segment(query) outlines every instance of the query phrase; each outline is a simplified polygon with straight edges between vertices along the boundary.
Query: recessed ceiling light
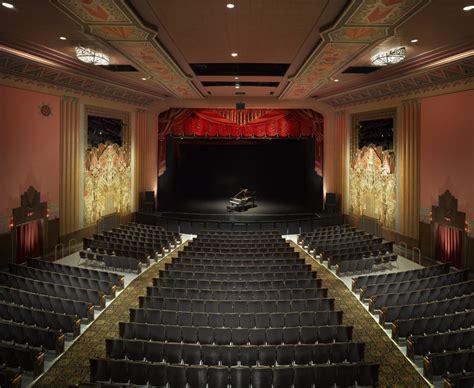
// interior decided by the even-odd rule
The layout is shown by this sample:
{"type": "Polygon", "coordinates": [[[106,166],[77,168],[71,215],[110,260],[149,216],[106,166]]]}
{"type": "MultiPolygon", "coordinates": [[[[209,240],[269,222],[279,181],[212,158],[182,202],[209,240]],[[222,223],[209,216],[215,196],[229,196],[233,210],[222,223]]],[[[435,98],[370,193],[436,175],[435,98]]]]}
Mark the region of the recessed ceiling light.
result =
{"type": "Polygon", "coordinates": [[[236,89],[239,89],[240,88],[240,84],[236,83],[235,86],[236,89]]]}
{"type": "Polygon", "coordinates": [[[413,39],[412,38],[411,43],[417,43],[418,41],[418,39],[413,39]]]}
{"type": "Polygon", "coordinates": [[[474,5],[469,5],[467,6],[466,6],[462,9],[465,11],[469,11],[474,10],[474,5]]]}
{"type": "Polygon", "coordinates": [[[14,7],[14,5],[10,3],[6,2],[3,2],[1,3],[3,7],[10,9],[13,9],[14,7]]]}
{"type": "Polygon", "coordinates": [[[67,38],[63,36],[60,36],[59,39],[62,40],[67,40],[67,38]]]}
{"type": "Polygon", "coordinates": [[[240,78],[236,76],[236,77],[233,78],[236,80],[238,80],[240,78]]]}
{"type": "Polygon", "coordinates": [[[232,9],[236,6],[232,3],[228,3],[226,6],[227,8],[232,9]]]}
{"type": "Polygon", "coordinates": [[[231,54],[232,57],[237,57],[238,55],[238,53],[234,52],[232,53],[231,54]]]}
{"type": "Polygon", "coordinates": [[[334,82],[339,82],[339,79],[333,79],[334,82]]]}
{"type": "Polygon", "coordinates": [[[141,80],[145,81],[148,79],[146,77],[142,77],[141,80]]]}

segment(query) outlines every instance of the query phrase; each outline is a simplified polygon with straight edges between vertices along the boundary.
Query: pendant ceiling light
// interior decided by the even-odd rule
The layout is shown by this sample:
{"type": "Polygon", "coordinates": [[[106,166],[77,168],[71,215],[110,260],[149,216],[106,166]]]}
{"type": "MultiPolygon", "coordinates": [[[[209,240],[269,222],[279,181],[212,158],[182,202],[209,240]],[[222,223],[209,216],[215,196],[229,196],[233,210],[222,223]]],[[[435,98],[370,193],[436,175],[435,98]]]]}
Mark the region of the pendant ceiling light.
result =
{"type": "Polygon", "coordinates": [[[96,65],[109,65],[111,59],[106,55],[104,53],[98,52],[90,48],[86,48],[78,45],[75,49],[76,53],[76,57],[80,60],[86,63],[96,65]]]}
{"type": "Polygon", "coordinates": [[[379,53],[372,57],[371,61],[374,66],[385,66],[396,63],[400,62],[405,59],[406,55],[406,47],[399,47],[401,48],[396,48],[388,50],[389,51],[379,53]]]}

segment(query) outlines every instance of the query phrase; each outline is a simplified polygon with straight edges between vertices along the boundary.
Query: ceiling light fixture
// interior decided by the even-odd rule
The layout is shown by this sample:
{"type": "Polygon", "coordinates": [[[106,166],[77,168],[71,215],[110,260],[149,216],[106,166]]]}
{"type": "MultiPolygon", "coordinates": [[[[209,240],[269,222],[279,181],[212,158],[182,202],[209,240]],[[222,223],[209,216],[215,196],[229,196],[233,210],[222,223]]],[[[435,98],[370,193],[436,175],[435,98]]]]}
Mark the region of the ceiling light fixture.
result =
{"type": "Polygon", "coordinates": [[[418,39],[413,39],[409,42],[413,43],[417,43],[418,41],[418,39]]]}
{"type": "Polygon", "coordinates": [[[466,6],[462,9],[465,11],[469,11],[474,10],[474,5],[469,5],[467,6],[466,6]]]}
{"type": "Polygon", "coordinates": [[[238,80],[240,78],[236,76],[236,77],[233,78],[236,80],[238,80]]]}
{"type": "Polygon", "coordinates": [[[232,53],[231,54],[232,57],[237,57],[238,55],[238,53],[234,52],[232,53]]]}
{"type": "Polygon", "coordinates": [[[225,6],[229,9],[232,9],[236,6],[232,3],[229,3],[225,6]]]}
{"type": "Polygon", "coordinates": [[[105,65],[105,66],[110,64],[110,58],[103,53],[94,51],[93,49],[80,46],[75,47],[76,57],[80,60],[86,63],[96,65],[105,65]]]}
{"type": "Polygon", "coordinates": [[[149,78],[146,77],[142,77],[141,80],[145,81],[149,78]]]}
{"type": "Polygon", "coordinates": [[[333,79],[334,82],[339,82],[339,79],[333,79]]]}
{"type": "Polygon", "coordinates": [[[371,58],[371,61],[374,66],[385,66],[398,63],[405,59],[406,55],[406,51],[405,47],[400,47],[398,48],[391,49],[385,52],[378,53],[371,58]]]}
{"type": "Polygon", "coordinates": [[[67,40],[67,38],[63,36],[60,36],[59,39],[62,40],[67,40]]]}
{"type": "Polygon", "coordinates": [[[240,84],[238,83],[236,83],[235,86],[236,89],[239,89],[240,88],[240,84]]]}
{"type": "Polygon", "coordinates": [[[6,2],[3,2],[1,3],[3,7],[10,9],[13,9],[14,7],[14,5],[10,3],[6,2]]]}

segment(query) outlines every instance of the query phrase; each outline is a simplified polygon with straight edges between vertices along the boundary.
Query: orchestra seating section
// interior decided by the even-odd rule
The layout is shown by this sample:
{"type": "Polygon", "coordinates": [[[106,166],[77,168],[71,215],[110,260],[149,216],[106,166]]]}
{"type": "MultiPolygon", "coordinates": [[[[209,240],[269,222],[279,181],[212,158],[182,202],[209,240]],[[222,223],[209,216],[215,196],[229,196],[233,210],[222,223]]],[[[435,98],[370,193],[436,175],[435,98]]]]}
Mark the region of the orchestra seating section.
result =
{"type": "Polygon", "coordinates": [[[386,274],[362,276],[353,279],[353,290],[359,292],[361,300],[368,300],[371,313],[379,312],[379,323],[385,326],[391,325],[392,338],[396,341],[406,341],[407,356],[413,360],[423,357],[424,375],[430,380],[442,376],[451,379],[451,374],[461,374],[450,383],[455,386],[454,380],[464,381],[467,375],[474,373],[474,355],[473,351],[474,339],[474,281],[468,280],[466,271],[451,271],[448,264],[441,264],[415,270],[386,274]]]}
{"type": "Polygon", "coordinates": [[[94,234],[92,239],[86,238],[83,239],[83,251],[80,252],[80,256],[85,263],[100,264],[103,268],[121,271],[132,271],[139,274],[142,270],[142,266],[149,266],[151,258],[154,260],[175,248],[182,242],[179,233],[166,231],[161,227],[132,223],[114,228],[109,231],[105,231],[101,234],[94,234]]]}
{"type": "Polygon", "coordinates": [[[324,227],[318,228],[310,232],[303,233],[298,236],[297,243],[309,252],[320,259],[321,263],[327,260],[329,269],[335,266],[337,275],[341,275],[375,271],[385,268],[390,268],[397,265],[397,255],[393,253],[393,243],[385,241],[383,239],[346,225],[337,225],[339,226],[324,227]]]}
{"type": "Polygon", "coordinates": [[[124,288],[124,275],[33,259],[29,259],[24,265],[10,264],[6,272],[0,272],[0,387],[16,387],[21,385],[22,372],[36,378],[44,372],[46,355],[50,354],[53,359],[64,352],[66,339],[73,340],[81,333],[81,322],[90,323],[94,318],[94,309],[101,310],[105,307],[106,299],[114,299],[117,291],[124,288]]]}
{"type": "MultiPolygon", "coordinates": [[[[406,355],[415,362],[423,360],[423,369],[425,377],[431,381],[444,377],[446,387],[471,386],[474,379],[474,281],[468,279],[468,271],[451,271],[449,264],[438,264],[428,267],[407,271],[360,275],[352,278],[352,291],[359,294],[361,301],[368,302],[369,311],[374,314],[378,314],[379,324],[391,328],[392,339],[401,344],[406,344],[406,355]]],[[[299,236],[298,243],[322,260],[328,260],[328,267],[336,263],[336,274],[371,272],[381,269],[378,265],[396,261],[396,255],[391,254],[392,246],[366,233],[344,225],[317,229],[299,236]]]]}
{"type": "Polygon", "coordinates": [[[353,327],[344,324],[343,312],[334,310],[334,299],[330,298],[314,271],[276,231],[247,232],[203,231],[168,263],[139,300],[139,307],[130,310],[130,322],[119,322],[119,338],[106,338],[106,358],[90,359],[91,383],[145,385],[176,388],[197,387],[209,388],[242,387],[276,388],[326,386],[377,386],[379,365],[364,361],[365,343],[353,342],[353,327]]]}

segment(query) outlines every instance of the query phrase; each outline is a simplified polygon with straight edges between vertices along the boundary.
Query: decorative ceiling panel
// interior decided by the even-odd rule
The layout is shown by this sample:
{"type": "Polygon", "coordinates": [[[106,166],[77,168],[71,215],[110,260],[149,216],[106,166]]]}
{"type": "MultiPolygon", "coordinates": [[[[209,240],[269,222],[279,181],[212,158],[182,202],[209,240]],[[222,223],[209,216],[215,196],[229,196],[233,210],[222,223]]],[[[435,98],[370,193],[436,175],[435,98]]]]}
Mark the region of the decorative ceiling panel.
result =
{"type": "Polygon", "coordinates": [[[281,98],[293,99],[304,98],[313,94],[317,89],[330,80],[332,76],[353,59],[378,41],[394,34],[394,29],[425,6],[432,0],[354,0],[345,12],[331,29],[327,30],[321,34],[322,40],[296,75],[290,79],[290,83],[282,94],[281,98]]]}
{"type": "Polygon", "coordinates": [[[85,33],[96,37],[104,41],[113,47],[149,76],[149,83],[157,83],[175,97],[184,98],[197,98],[202,96],[192,83],[192,78],[183,73],[179,67],[160,45],[156,39],[156,31],[142,24],[133,11],[129,8],[124,0],[51,0],[52,3],[82,25],[85,33]]]}
{"type": "Polygon", "coordinates": [[[156,98],[150,96],[133,90],[129,88],[111,84],[111,83],[93,79],[78,75],[72,75],[60,69],[52,69],[46,65],[33,62],[27,59],[16,56],[0,51],[0,78],[5,78],[24,79],[61,90],[70,90],[83,94],[92,95],[137,105],[147,105],[156,100],[156,98]]]}
{"type": "Polygon", "coordinates": [[[336,107],[354,104],[358,104],[375,100],[379,100],[418,92],[421,90],[438,88],[453,82],[474,82],[474,55],[459,62],[451,63],[424,72],[413,74],[393,80],[361,88],[344,93],[338,95],[320,99],[322,101],[336,107]]]}

